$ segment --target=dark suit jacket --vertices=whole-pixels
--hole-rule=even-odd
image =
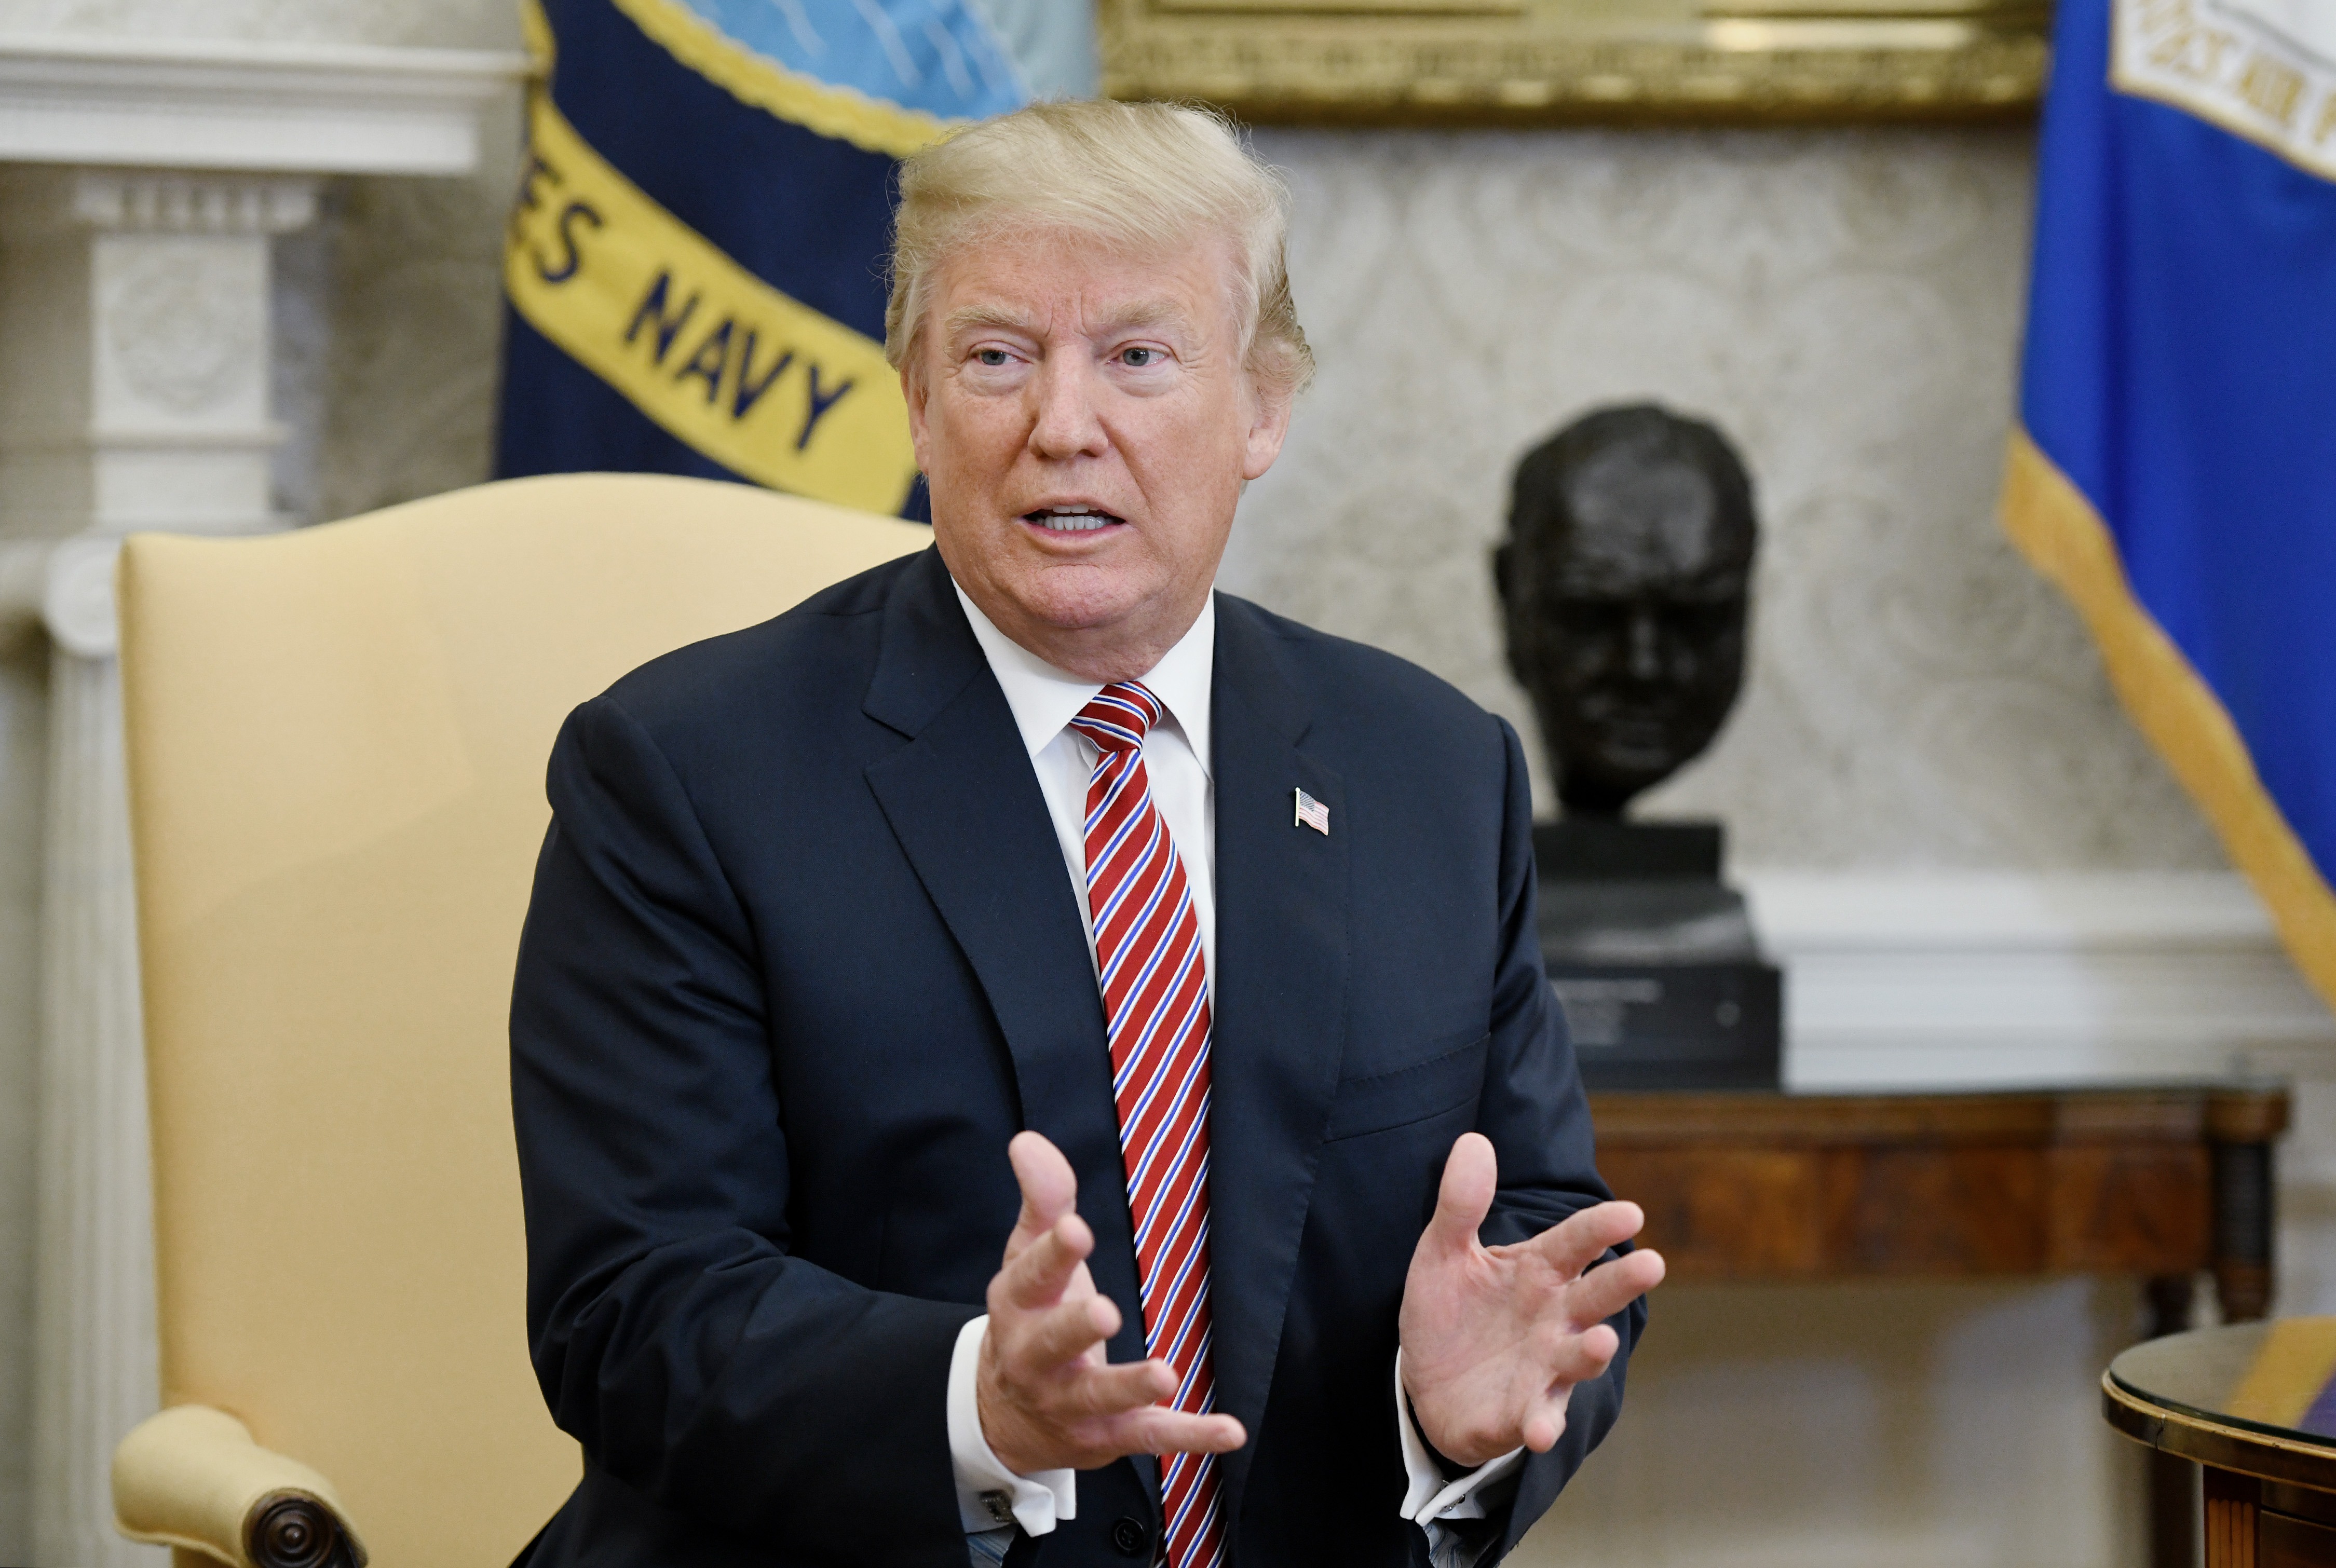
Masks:
[[[1096,1283],[1124,1312],[1112,1360],[1143,1355],[1136,1278],[1099,994],[1063,858],[1023,742],[934,550],[843,582],[771,622],[654,660],[571,715],[549,765],[552,813],[520,953],[512,1016],[513,1098],[526,1203],[531,1352],[550,1410],[586,1452],[584,1480],[539,1543],[536,1565],[895,1564],[964,1568],[943,1404],[953,1339],[979,1306],[1019,1204],[1004,1145],[1023,1126],[1051,1137],[1076,1167]],[[1212,975],[1212,1293],[1217,1400],[1251,1436],[1221,1469],[1234,1564],[1417,1563],[1425,1537],[1396,1514],[1405,1487],[1391,1387],[1400,1290],[1451,1143],[1474,1126],[1497,1145],[1502,1185],[1485,1240],[1520,1240],[1604,1196],[1573,1057],[1536,956],[1527,774],[1512,730],[1416,667],[1220,596],[1213,696],[1218,972]],[[1143,1456],[1079,1476],[1076,1517],[1018,1553],[1047,1566],[1124,1564],[1114,1524],[1158,1529],[1155,1461]],[[1530,1464],[1494,1531],[1514,1543],[1616,1417],[1624,1363],[1575,1393],[1562,1441]],[[1329,806],[1329,835],[1293,824],[1296,787]],[[1644,1319],[1638,1307],[1616,1322],[1627,1351]]]

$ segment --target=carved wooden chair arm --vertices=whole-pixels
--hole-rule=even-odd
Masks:
[[[135,1427],[115,1448],[111,1481],[118,1531],[131,1539],[198,1551],[234,1568],[365,1568],[367,1555],[326,1478],[297,1461],[258,1446],[240,1420],[212,1407],[190,1404],[165,1410]]]

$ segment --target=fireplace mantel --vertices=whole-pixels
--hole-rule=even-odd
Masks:
[[[457,175],[472,172],[479,161],[482,111],[525,72],[524,56],[498,52],[197,40],[136,40],[0,33],[0,161],[275,172]]]

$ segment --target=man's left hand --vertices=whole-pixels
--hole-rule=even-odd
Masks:
[[[1398,1318],[1405,1383],[1423,1437],[1447,1458],[1473,1468],[1519,1446],[1545,1453],[1562,1433],[1571,1388],[1602,1375],[1620,1345],[1607,1320],[1661,1281],[1666,1266],[1659,1253],[1640,1249],[1595,1267],[1606,1251],[1636,1234],[1644,1222],[1640,1209],[1625,1201],[1599,1203],[1523,1242],[1486,1249],[1477,1239],[1498,1184],[1492,1143],[1473,1131],[1459,1137],[1445,1168],[1436,1210],[1416,1248]]]

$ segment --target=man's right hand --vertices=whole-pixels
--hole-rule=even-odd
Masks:
[[[1091,1470],[1129,1453],[1225,1453],[1247,1441],[1241,1424],[1230,1416],[1183,1414],[1160,1403],[1173,1397],[1177,1378],[1163,1359],[1110,1366],[1105,1359],[1105,1344],[1122,1324],[1118,1308],[1096,1291],[1085,1261],[1095,1243],[1092,1232],[1075,1212],[1076,1177],[1061,1152],[1038,1133],[1025,1131],[1012,1139],[1007,1151],[1024,1199],[1020,1214],[987,1293],[988,1319],[977,1371],[977,1398],[983,1437],[997,1457],[1018,1475],[1065,1468]]]

